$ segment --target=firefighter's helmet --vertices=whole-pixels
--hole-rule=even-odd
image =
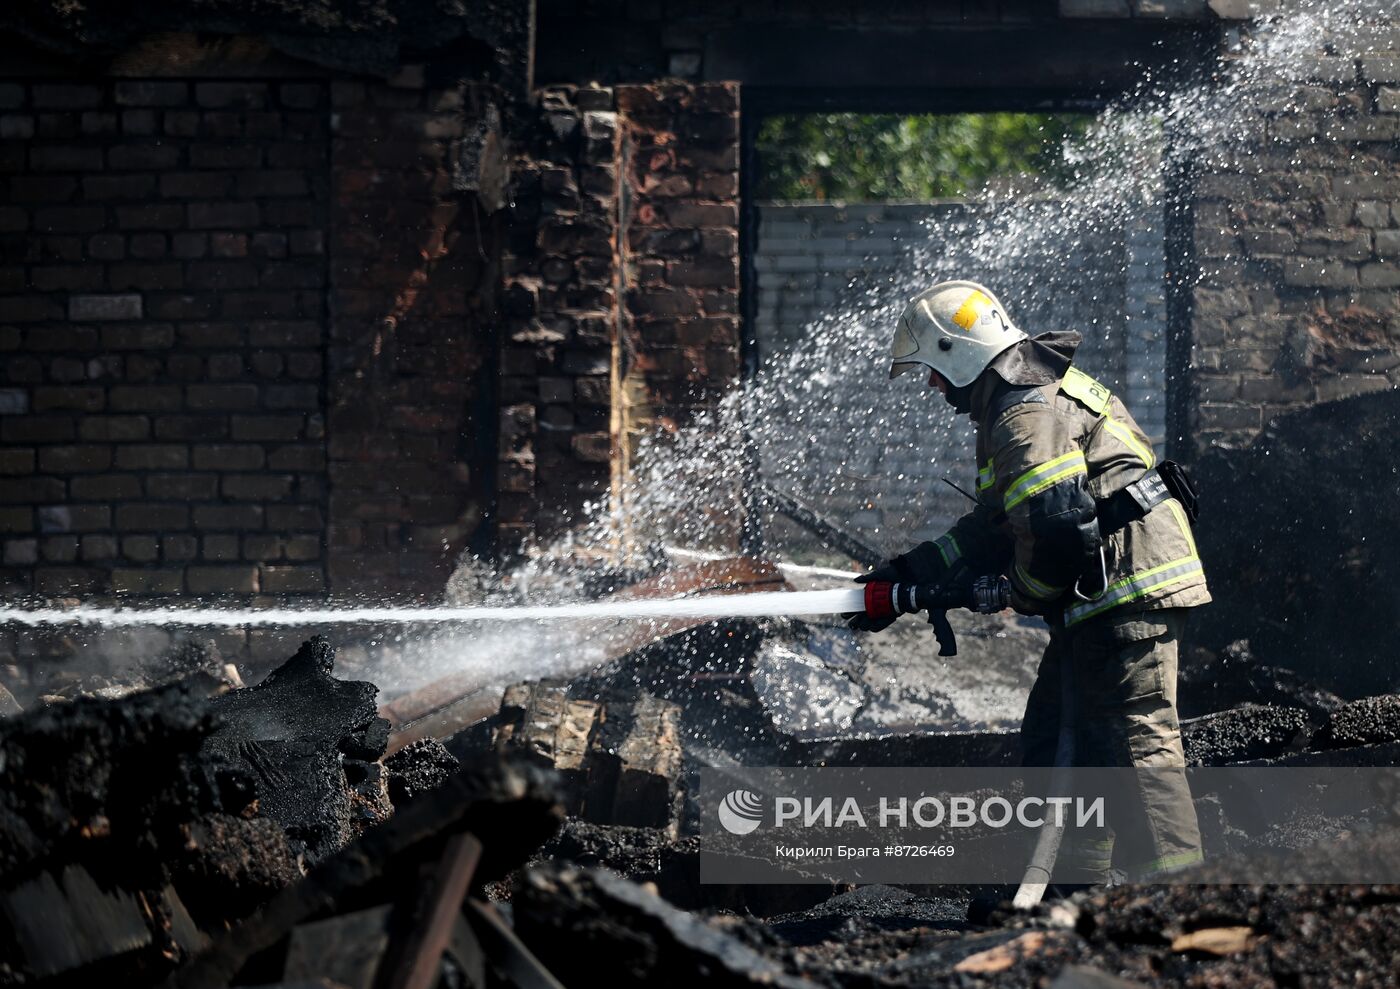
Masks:
[[[894,377],[912,368],[923,367],[936,370],[954,387],[970,386],[995,357],[1028,336],[1013,324],[1000,301],[985,286],[969,281],[947,281],[936,284],[911,300],[901,316],[892,344],[890,377]]]

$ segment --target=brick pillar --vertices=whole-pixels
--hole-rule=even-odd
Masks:
[[[623,252],[624,305],[622,313],[618,405],[621,434],[619,472],[631,472],[640,437],[686,427],[700,410],[714,408],[719,399],[738,386],[741,366],[738,236],[739,204],[739,101],[737,84],[664,84],[619,87],[618,104],[624,119],[625,200]],[[738,506],[738,492],[725,497],[712,487],[724,481],[738,482],[737,471],[733,476],[694,479],[712,489],[697,507],[703,511]],[[724,522],[717,515],[710,524],[726,544],[738,547],[740,517],[731,513]]]
[[[611,434],[613,351],[618,317],[617,256],[619,129],[611,89],[562,87],[542,91],[512,171],[515,185],[504,298],[507,331],[502,354],[498,490],[500,542],[507,551],[534,535],[546,538],[569,527],[585,500],[607,496],[614,445]]]
[[[453,192],[453,151],[466,129],[480,121],[491,94],[474,87],[433,88],[423,85],[423,73],[409,68],[391,83],[339,79],[332,86],[334,128],[328,419],[329,526],[328,569],[332,593],[432,598],[440,594],[460,553],[481,522],[488,505],[472,465],[474,435],[485,426],[472,420],[479,393],[491,371],[496,273],[492,223],[471,194]]]
[[[738,384],[740,345],[738,306],[738,93],[733,84],[664,83],[607,89],[562,87],[542,91],[513,170],[515,182],[503,306],[508,330],[501,357],[499,500],[499,531],[505,548],[568,529],[586,500],[604,497],[629,472],[639,437],[655,430],[682,427]]]

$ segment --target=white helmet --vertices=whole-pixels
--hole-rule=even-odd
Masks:
[[[891,378],[915,367],[926,367],[937,371],[955,387],[971,385],[996,356],[1028,336],[1010,321],[1003,306],[988,289],[971,281],[949,281],[936,284],[911,300],[900,318],[891,349]]]

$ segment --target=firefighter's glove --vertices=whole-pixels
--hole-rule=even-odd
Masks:
[[[871,572],[858,576],[855,582],[862,583],[873,581],[897,583],[934,584],[941,582],[948,568],[941,551],[932,541],[926,541]],[[851,613],[846,616],[848,627],[858,631],[882,631],[894,622],[894,617],[873,618],[863,613]]]
[[[899,576],[893,579],[923,585],[933,585],[941,583],[950,567],[939,548],[933,541],[925,541],[893,560],[888,566],[894,567]],[[868,579],[879,579],[872,574]]]

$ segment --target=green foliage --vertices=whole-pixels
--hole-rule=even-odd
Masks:
[[[757,140],[761,169],[756,192],[762,199],[867,201],[899,199],[922,200],[972,195],[991,178],[1031,174],[1058,180],[1069,174],[1060,152],[1066,138],[1082,134],[1093,120],[1090,115],[1006,113],[904,116],[885,114],[832,113],[773,116],[764,121]]]

